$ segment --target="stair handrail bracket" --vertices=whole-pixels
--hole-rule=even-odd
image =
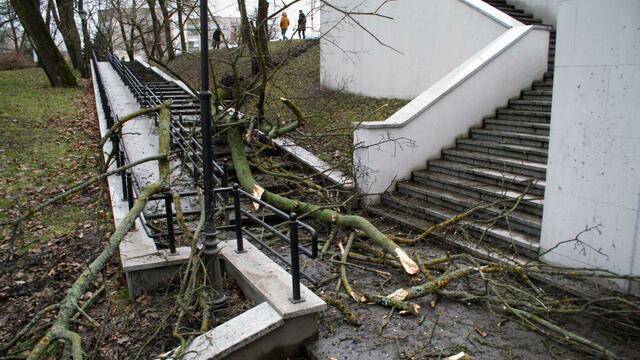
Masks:
[[[504,32],[384,121],[355,123],[354,137],[353,168],[358,191],[367,195],[365,203],[378,203],[381,193],[393,187],[397,181],[409,179],[413,171],[425,168],[427,160],[439,158],[442,149],[453,146],[457,138],[467,135],[470,128],[481,126],[484,117],[495,113],[496,109],[507,104],[510,98],[514,98],[534,81],[542,77],[547,70],[549,35],[550,27],[535,25],[525,25],[480,0],[460,0],[505,27]]]

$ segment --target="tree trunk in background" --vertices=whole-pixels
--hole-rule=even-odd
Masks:
[[[187,45],[185,36],[184,27],[183,15],[184,9],[183,5],[182,0],[176,0],[176,5],[178,20],[178,24],[180,41],[181,51],[183,52],[187,52]]]
[[[171,32],[171,22],[167,4],[167,0],[159,0],[161,10],[163,17],[163,27],[164,31],[167,54],[169,60],[173,60],[175,57],[175,53],[173,45],[173,40]]]
[[[268,0],[259,0],[258,6],[258,10],[256,22],[256,38],[257,46],[259,47],[264,59],[267,64],[271,64],[268,45],[269,43],[268,20],[269,3]]]
[[[29,36],[44,70],[52,86],[73,87],[78,85],[75,77],[53,40],[40,13],[40,4],[38,0],[11,0],[12,5],[21,22],[24,29]]]
[[[72,64],[75,69],[80,69],[81,73],[85,74],[84,63],[82,56],[82,50],[79,32],[75,22],[74,11],[74,0],[56,0],[59,17],[59,27]]]
[[[134,61],[134,52],[133,35],[133,31],[131,32],[131,36],[127,36],[127,32],[125,26],[125,18],[126,14],[122,7],[121,0],[116,0],[114,4],[117,12],[117,18],[124,46],[130,61]],[[133,30],[135,28],[132,26],[129,27]]]
[[[82,58],[83,64],[81,68],[82,77],[86,79],[90,78],[89,70],[91,54],[93,53],[93,48],[91,43],[90,34],[88,28],[88,21],[86,18],[83,20],[81,20],[82,31],[83,35],[84,51],[84,57]],[[78,0],[78,8],[79,12],[84,12],[83,0]],[[74,1],[70,0],[68,1]],[[75,20],[74,23],[75,26]]]
[[[161,33],[160,35],[161,30],[161,26],[159,20],[155,11],[156,5],[156,0],[146,0],[149,6],[149,10],[152,21],[154,41],[151,52],[157,59],[162,59],[162,46]]]
[[[142,27],[138,24],[136,24],[135,27],[139,34],[141,43],[142,43],[142,47],[145,53],[145,57],[149,58],[156,55],[152,53],[153,49],[154,48],[149,48],[145,38],[144,33]]]

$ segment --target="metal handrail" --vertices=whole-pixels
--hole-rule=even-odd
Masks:
[[[318,241],[316,229],[299,220],[295,212],[286,213],[250,193],[245,191],[237,184],[230,187],[226,184],[228,176],[226,164],[221,165],[213,160],[213,167],[214,181],[222,187],[214,188],[214,193],[221,201],[222,206],[216,207],[215,211],[226,211],[233,210],[235,215],[235,224],[221,227],[222,228],[235,228],[237,252],[244,253],[244,235],[255,241],[270,251],[279,259],[291,267],[293,297],[289,300],[295,303],[303,301],[300,288],[300,278],[303,277],[315,284],[315,280],[300,270],[299,252],[314,260],[318,255]],[[137,100],[142,104],[155,106],[162,104],[160,99],[153,90],[139,80],[137,76],[115,56],[108,54],[108,60],[125,83],[132,91]],[[185,155],[189,157],[194,166],[194,177],[198,168],[203,164],[202,145],[192,136],[188,138],[189,133],[182,123],[182,116],[177,120],[171,114],[171,135]],[[242,227],[243,219],[255,224],[271,233],[278,238],[288,243],[290,248],[290,261],[276,252],[263,242],[248,229]],[[145,231],[149,237],[170,236],[170,249],[175,253],[175,244],[172,237],[181,233],[175,232],[172,225],[174,215],[168,195],[159,196],[154,196],[150,200],[165,201],[165,214],[153,215],[153,218],[165,217],[167,221],[167,233],[157,234],[151,234],[147,228],[145,219],[147,215],[143,212],[139,215]],[[289,223],[289,231],[288,236],[255,215],[241,207],[242,197],[270,211],[279,218]],[[132,198],[138,195],[140,184],[135,174],[129,174],[130,180],[126,181],[131,193],[129,201],[131,205]],[[302,230],[311,237],[311,245],[309,249],[299,244],[299,230]],[[233,194],[233,205],[228,205],[227,198],[229,193]],[[179,196],[196,196],[197,192],[185,192]],[[123,157],[128,158],[125,147],[121,144],[123,151]]]

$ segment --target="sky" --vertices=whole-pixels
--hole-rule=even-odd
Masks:
[[[320,20],[319,12],[320,0],[302,0],[293,5],[286,10],[288,16],[294,28],[297,23],[298,11],[302,9],[306,15],[311,11],[314,2],[316,9],[314,16],[307,16],[307,36],[314,36],[319,32]],[[237,0],[209,0],[210,7],[215,15],[224,16],[239,16],[239,12],[237,4]],[[281,9],[284,4],[291,2],[287,0],[269,0],[270,5],[269,12],[270,14]],[[247,8],[250,15],[257,8],[258,0],[246,0]],[[289,31],[293,31],[291,26]]]

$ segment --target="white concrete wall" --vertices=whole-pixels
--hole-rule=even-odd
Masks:
[[[470,128],[481,124],[483,116],[495,113],[496,108],[507,105],[508,99],[515,96],[534,81],[542,77],[547,67],[548,31],[528,26],[519,26],[508,31],[439,81],[384,122],[363,122],[354,133],[354,169],[358,191],[370,194],[381,194],[397,180],[409,178],[413,170],[426,168],[426,159],[440,158],[441,149],[453,146],[456,138],[466,134]],[[377,196],[370,196],[369,201],[375,201]]]
[[[537,18],[542,19],[545,24],[550,25],[556,25],[557,21],[557,12],[558,4],[559,0],[508,0],[508,3],[526,11],[527,12],[533,14]]]
[[[358,26],[354,21],[344,18],[343,14],[325,5],[322,9],[322,22],[321,31],[324,36],[321,42],[321,83],[326,88],[343,90],[367,96],[412,99],[428,88],[510,28],[522,24],[479,0],[404,0],[388,3],[379,12],[394,19],[364,15],[355,15],[356,20],[364,27],[371,31],[377,39]],[[334,0],[330,3],[346,10],[365,12],[373,12],[380,4],[380,0]],[[380,42],[390,46],[385,47]]]
[[[552,248],[561,241],[571,239],[586,226],[602,225],[600,232],[592,231],[582,236],[581,240],[604,254],[572,244],[561,245],[543,259],[560,265],[599,267],[623,274],[640,275],[640,21],[640,0],[559,0],[557,46],[547,182],[541,244],[544,249]]]

